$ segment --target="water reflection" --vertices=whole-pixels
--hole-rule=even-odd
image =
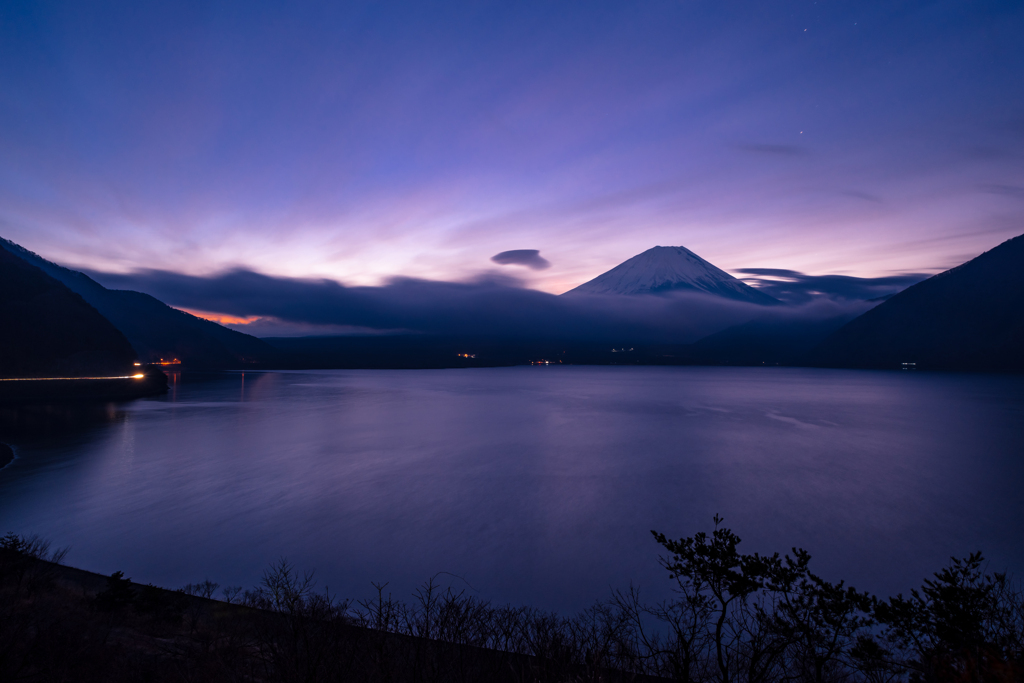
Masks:
[[[0,405],[0,440],[16,440],[51,435],[61,435],[83,430],[87,430],[124,419],[124,413],[116,403],[104,402],[68,402],[64,403],[19,405]]]
[[[136,579],[175,586],[206,577],[225,583],[252,584],[266,562],[284,554],[345,595],[364,595],[371,580],[391,581],[396,593],[441,570],[463,575],[488,598],[571,610],[635,579],[654,596],[669,586],[658,570],[650,528],[679,537],[707,527],[716,512],[744,537],[749,550],[772,551],[799,544],[811,550],[820,573],[881,592],[904,591],[951,555],[983,548],[997,567],[1024,565],[1017,540],[1024,535],[1024,505],[1018,492],[1024,481],[1024,380],[1004,377],[768,369],[547,368],[434,371],[356,371],[234,374],[178,377],[169,395],[116,406],[77,408],[66,417],[22,416],[0,422],[19,450],[19,459],[0,473],[0,530],[41,533],[73,549],[68,561],[107,573],[121,568]]]

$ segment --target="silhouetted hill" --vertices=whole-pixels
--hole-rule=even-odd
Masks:
[[[702,364],[746,366],[759,365],[798,365],[804,357],[824,340],[851,319],[851,314],[824,318],[773,318],[759,319],[731,327],[702,339],[687,347],[686,356],[690,362]]]
[[[0,377],[52,377],[123,376],[134,372],[135,351],[123,334],[80,296],[35,266],[0,248]]]
[[[874,368],[899,368],[904,363],[916,363],[917,369],[1024,370],[1024,238],[1022,234],[964,264],[912,286],[847,324],[826,340],[808,359],[810,364],[834,367]]]
[[[68,269],[48,261],[10,241],[0,238],[0,247],[56,279],[78,294],[121,331],[144,362],[153,362],[163,358],[176,357],[191,367],[210,368],[231,368],[271,362],[277,358],[278,352],[260,339],[221,326],[170,307],[149,295],[128,290],[109,290],[82,273]]]

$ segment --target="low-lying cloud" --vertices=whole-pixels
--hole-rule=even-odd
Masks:
[[[273,277],[248,270],[238,269],[207,277],[191,276],[163,270],[144,270],[129,274],[89,273],[105,286],[146,292],[175,307],[247,318],[260,317],[262,324],[231,326],[242,331],[258,329],[261,336],[276,336],[273,322],[281,329],[323,330],[319,334],[330,334],[342,327],[366,332],[381,331],[403,331],[407,333],[499,337],[510,340],[536,339],[634,343],[689,343],[714,332],[764,314],[764,307],[697,293],[662,296],[587,296],[563,297],[525,288],[515,279],[490,277],[469,282],[447,282],[397,278],[379,287],[348,287],[334,281]]]
[[[929,275],[920,273],[908,273],[876,278],[862,278],[838,275],[812,276],[794,270],[763,268],[747,268],[735,271],[752,277],[742,278],[745,282],[784,302],[792,304],[803,304],[820,299],[848,301],[880,300],[893,295],[929,277]]]
[[[491,257],[492,262],[502,265],[520,265],[528,267],[534,270],[541,270],[549,268],[552,263],[540,256],[539,250],[529,249],[520,249],[501,252]]]
[[[689,343],[731,326],[771,316],[781,319],[820,318],[857,314],[873,305],[864,301],[893,293],[925,277],[920,274],[871,279],[836,276],[807,276],[795,271],[772,269],[746,269],[760,284],[762,290],[792,305],[766,307],[695,292],[640,296],[560,296],[525,288],[518,279],[491,276],[464,283],[397,278],[381,286],[348,287],[332,280],[276,277],[241,268],[209,276],[192,276],[164,270],[143,270],[128,274],[89,273],[100,283],[113,288],[146,292],[174,307],[255,320],[249,324],[228,326],[260,336],[403,333],[531,340],[555,340],[624,343]]]

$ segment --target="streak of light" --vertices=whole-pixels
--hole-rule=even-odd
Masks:
[[[124,376],[92,377],[45,377],[39,378],[35,377],[21,378],[0,378],[0,381],[54,381],[77,380],[105,380],[128,379],[141,379],[146,376],[141,373],[132,375]]]

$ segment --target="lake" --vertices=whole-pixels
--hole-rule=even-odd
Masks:
[[[174,587],[208,578],[224,585],[252,586],[268,562],[284,556],[341,596],[367,597],[375,580],[404,599],[416,584],[434,575],[487,599],[571,612],[634,582],[651,598],[666,597],[671,586],[649,530],[679,537],[710,529],[716,512],[744,541],[740,549],[764,553],[806,547],[819,574],[885,595],[910,589],[953,556],[983,549],[993,570],[1024,570],[1024,377],[772,368],[546,367],[455,370],[265,372],[175,376],[169,395],[119,404],[0,410],[0,440],[14,445],[16,458],[0,472],[0,532],[37,533],[70,550],[66,563],[107,574],[119,569],[138,582]]]

